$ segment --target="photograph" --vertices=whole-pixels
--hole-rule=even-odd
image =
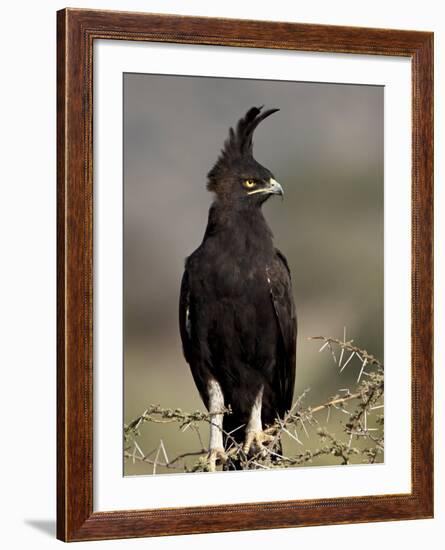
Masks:
[[[127,476],[216,472],[221,475],[240,470],[270,470],[303,467],[338,467],[374,464],[377,469],[384,460],[384,86],[354,84],[133,73],[123,73],[123,474]]]
[[[321,14],[307,21],[239,17],[64,8],[57,12],[57,536],[64,542],[243,531],[434,518],[433,372],[433,108],[434,32],[395,25],[349,24],[344,14],[328,25]]]
[[[74,5],[45,0],[2,4],[3,87],[2,239],[3,424],[26,431],[4,445],[1,488],[2,548],[60,550],[62,543],[76,543],[75,549],[182,550],[187,543],[194,550],[330,549],[358,545],[360,550],[403,545],[403,550],[422,550],[428,541],[445,540],[444,460],[445,347],[439,344],[445,329],[444,219],[439,208],[445,201],[445,131],[433,122],[445,95],[445,22],[442,3],[427,0],[414,8],[401,0],[356,5],[352,0],[301,2],[172,0],[76,1]]]

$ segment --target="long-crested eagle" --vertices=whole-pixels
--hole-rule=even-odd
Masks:
[[[184,354],[203,402],[211,414],[209,454],[210,469],[214,471],[216,463],[227,463],[227,448],[234,437],[247,456],[262,451],[272,437],[263,431],[290,409],[294,392],[297,326],[289,266],[283,254],[274,247],[272,233],[263,215],[262,204],[272,195],[283,195],[283,190],[270,171],[254,159],[252,136],[259,123],[280,109],[263,110],[253,106],[229,133],[217,162],[208,174],[207,189],[215,193],[215,199],[209,210],[207,228],[201,245],[186,259],[180,294],[179,321]],[[228,406],[231,414],[220,414]]]

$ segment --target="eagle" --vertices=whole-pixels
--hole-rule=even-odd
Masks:
[[[210,414],[209,470],[214,472],[217,464],[223,464],[227,469],[240,468],[236,464],[230,468],[227,449],[235,441],[247,457],[257,452],[264,453],[272,437],[264,431],[291,408],[295,377],[297,325],[289,265],[283,253],[274,246],[272,233],[262,212],[262,205],[273,195],[283,195],[283,189],[270,171],[253,158],[253,132],[262,121],[279,110],[275,108],[263,111],[263,107],[251,107],[230,131],[219,157],[207,176],[207,189],[214,193],[214,200],[209,210],[207,225],[201,245],[186,259],[180,290],[179,323],[183,352],[202,400]]]

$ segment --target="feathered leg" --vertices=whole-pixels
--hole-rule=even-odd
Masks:
[[[228,457],[224,450],[223,437],[223,433],[222,429],[223,425],[223,415],[222,411],[224,410],[224,397],[219,383],[215,380],[211,379],[208,384],[209,406],[209,411],[211,415],[210,433],[209,454],[208,458],[210,471],[215,471],[217,462],[219,461],[224,464],[227,462]]]
[[[264,445],[273,440],[273,437],[265,433],[262,428],[261,416],[263,392],[263,387],[262,385],[252,407],[250,417],[246,429],[243,451],[247,454],[252,450],[258,452],[264,449]]]

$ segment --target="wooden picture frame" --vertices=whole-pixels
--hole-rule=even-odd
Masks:
[[[58,255],[58,290],[57,537],[65,541],[105,539],[332,524],[425,518],[433,518],[433,99],[433,33],[424,32],[315,25],[69,9],[57,13],[57,91]],[[412,64],[412,414],[411,439],[412,449],[411,472],[412,488],[411,493],[179,508],[93,512],[93,172],[92,140],[93,118],[93,42],[99,40],[147,41],[306,51],[408,57]]]

